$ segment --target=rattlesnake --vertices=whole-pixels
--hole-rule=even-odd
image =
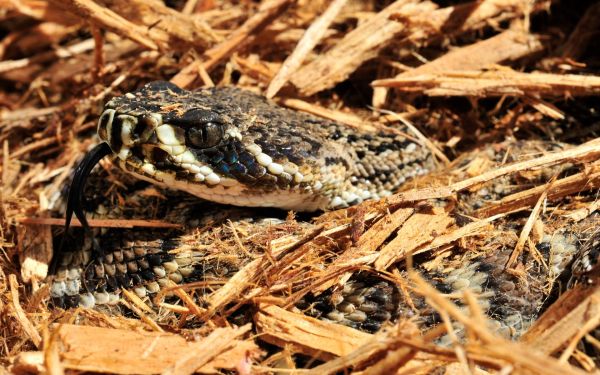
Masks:
[[[100,217],[154,217],[181,224],[186,230],[124,230],[106,229],[94,235],[98,243],[76,241],[57,256],[57,267],[50,290],[56,305],[63,307],[81,305],[123,313],[119,303],[122,288],[131,289],[158,313],[163,289],[171,283],[205,282],[194,290],[199,301],[255,257],[268,250],[264,244],[279,238],[299,238],[320,224],[304,220],[264,219],[265,211],[225,209],[206,214],[207,205],[178,192],[148,193],[149,186],[136,184],[129,175],[117,173],[127,188],[124,207],[116,207],[110,194],[105,194],[107,176],[92,175],[96,182],[82,193],[85,178],[99,157],[112,152],[118,164],[131,175],[161,187],[184,191],[210,201],[238,206],[275,207],[285,210],[308,211],[343,208],[390,195],[407,181],[435,170],[430,151],[404,129],[374,134],[282,108],[254,94],[232,88],[216,88],[190,92],[164,82],[156,82],[108,102],[99,120],[98,135],[102,143],[76,174],[67,209],[84,221],[81,196],[93,197],[91,206]],[[542,220],[550,222],[538,242],[539,258],[525,252],[519,259],[527,271],[520,275],[505,273],[504,266],[516,242],[517,231],[525,218],[512,217],[498,221],[494,234],[480,241],[481,252],[462,251],[459,245],[449,252],[417,257],[414,267],[442,292],[452,293],[469,287],[479,294],[479,301],[499,331],[510,337],[519,337],[539,315],[554,286],[584,243],[589,243],[599,219],[593,215],[575,225],[550,213],[543,213]],[[437,324],[439,318],[420,296],[408,295],[388,279],[368,271],[356,273],[340,292],[334,288],[315,296],[308,293],[293,308],[307,314],[372,332],[384,323],[402,317],[418,316],[425,325]],[[455,209],[457,217],[468,217],[486,202],[546,181],[553,176],[571,173],[576,166],[564,165],[554,168],[500,178],[462,194]],[[486,159],[490,167],[569,146],[557,143],[509,141],[459,159],[448,170],[459,180],[465,177],[473,160]],[[230,251],[241,245],[247,253]],[[240,243],[236,230],[244,233]],[[302,285],[297,278],[291,285]]]

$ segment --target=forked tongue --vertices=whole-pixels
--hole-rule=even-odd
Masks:
[[[65,224],[63,237],[58,251],[62,253],[71,222],[73,213],[78,218],[86,234],[91,233],[91,229],[85,216],[83,209],[83,194],[87,178],[94,167],[104,157],[112,153],[111,149],[107,143],[102,142],[88,152],[76,168],[73,179],[69,188],[67,203]],[[98,250],[96,245],[94,251]]]

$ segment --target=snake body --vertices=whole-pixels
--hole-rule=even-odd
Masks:
[[[172,318],[174,314],[161,314],[161,302],[182,303],[169,289],[179,285],[194,284],[190,290],[199,305],[206,307],[204,297],[217,289],[251,261],[266,251],[265,242],[279,239],[292,241],[317,225],[307,222],[290,222],[252,210],[230,207],[210,208],[205,204],[180,193],[165,191],[166,196],[162,198],[145,193],[148,188],[145,184],[135,186],[129,175],[117,173],[122,182],[132,182],[124,208],[116,205],[102,193],[110,189],[107,176],[102,171],[89,182],[86,194],[90,199],[89,205],[95,207],[92,217],[117,218],[159,217],[169,222],[180,224],[184,229],[125,229],[109,228],[93,233],[102,251],[102,256],[95,255],[92,242],[78,239],[76,248],[60,254],[57,270],[51,282],[52,305],[66,309],[79,306],[96,309],[110,314],[129,315],[130,311],[123,305],[123,290],[127,290],[139,298],[147,307],[157,312],[155,319],[161,323]],[[308,315],[371,332],[377,331],[382,324],[398,317],[398,289],[390,282],[373,274],[359,274],[349,280],[333,300],[332,290],[317,296],[308,295],[297,303],[297,308]],[[240,240],[247,253],[236,252],[237,245],[233,228],[245,234]]]
[[[281,108],[257,95],[234,88],[216,88],[190,92],[164,82],[156,82],[108,102],[99,120],[98,133],[100,139],[108,144],[118,163],[129,174],[162,187],[173,188],[211,201],[239,206],[268,207],[306,211],[344,207],[391,194],[407,180],[434,170],[430,152],[407,135],[383,132],[372,134],[329,121]],[[55,304],[62,307],[83,306],[116,310],[123,289],[131,290],[158,312],[161,299],[169,296],[161,291],[169,285],[196,282],[205,283],[196,296],[201,300],[208,286],[223,283],[251,260],[244,256],[228,254],[222,249],[235,248],[234,234],[222,224],[200,225],[194,203],[174,192],[174,198],[148,203],[139,192],[131,191],[124,206],[135,206],[136,214],[155,216],[182,224],[184,232],[105,230],[98,238],[104,254],[94,261],[92,245],[62,255],[50,290]],[[496,324],[494,328],[509,337],[518,337],[537,318],[556,281],[576,256],[574,276],[584,275],[596,267],[598,243],[591,233],[600,219],[593,216],[576,225],[556,221],[555,229],[549,228],[538,244],[539,257],[524,252],[518,260],[528,272],[521,274],[506,273],[505,266],[517,241],[519,224],[512,219],[498,222],[494,234],[481,243],[480,253],[455,251],[452,255],[440,255],[441,259],[415,258],[415,268],[439,290],[452,295],[468,288],[478,293],[480,306]],[[307,294],[295,307],[306,314],[372,332],[380,328],[382,323],[401,317],[417,316],[426,325],[439,323],[439,315],[417,295],[402,293],[392,282],[368,273],[358,273],[346,283],[341,292],[331,289],[317,296]],[[497,179],[460,196],[462,213],[471,215],[488,202],[531,186],[536,186],[561,173],[568,173],[568,166]],[[458,160],[449,170],[459,180],[465,179],[470,164],[485,158],[490,167],[566,147],[557,143],[530,142],[503,144]],[[314,229],[315,224],[305,222],[292,227],[285,221],[264,221],[246,218],[232,223],[244,227],[247,239],[268,231],[273,238],[297,235]],[[127,215],[120,207],[105,209],[112,205],[102,194],[107,179],[101,177],[91,193],[100,194],[101,217]],[[254,242],[244,243],[245,248],[259,255],[266,250]],[[213,244],[216,239],[218,243],[230,242],[229,246],[220,247]],[[541,216],[550,222],[551,215]]]

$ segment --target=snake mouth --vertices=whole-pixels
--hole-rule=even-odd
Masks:
[[[213,168],[200,162],[194,153],[190,151],[187,147],[180,145],[169,145],[162,143],[145,143],[134,146],[130,149],[126,158],[120,158],[120,163],[125,170],[154,180],[160,183],[168,183],[174,180],[183,181],[194,184],[204,184],[210,186],[218,185],[229,186],[236,184],[236,181],[215,172]]]

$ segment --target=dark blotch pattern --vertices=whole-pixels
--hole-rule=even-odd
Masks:
[[[333,290],[329,290],[318,296],[307,295],[297,306],[307,314],[317,318],[324,318],[344,305],[349,305],[353,308],[343,310],[349,312],[355,310],[365,312],[365,320],[346,318],[343,323],[351,327],[372,333],[378,331],[385,322],[393,321],[397,319],[399,311],[400,292],[394,284],[372,274],[364,273],[357,273],[350,279],[341,294],[342,300],[336,305],[332,304]],[[362,303],[357,302],[362,299]]]

